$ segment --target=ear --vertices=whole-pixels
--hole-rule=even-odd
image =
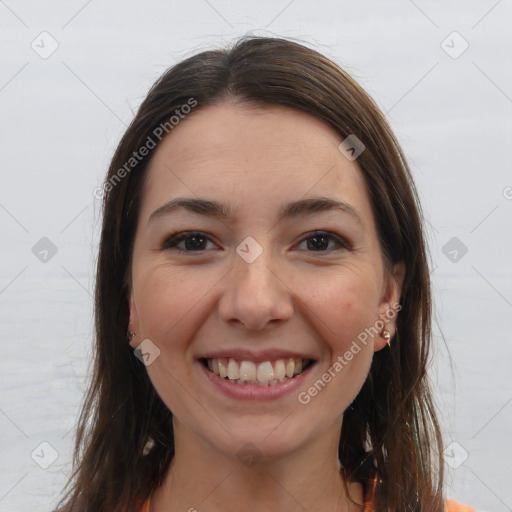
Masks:
[[[382,321],[376,325],[384,325],[375,338],[374,346],[374,350],[377,351],[387,346],[386,340],[379,334],[384,329],[390,332],[392,339],[396,332],[396,328],[397,316],[401,308],[400,301],[403,283],[406,271],[404,262],[399,262],[393,268],[391,272],[387,274],[383,285],[380,302],[378,310],[378,320]]]
[[[130,314],[129,319],[128,330],[134,333],[134,335],[129,343],[131,347],[135,349],[139,346],[141,342],[140,335],[139,320],[137,310],[134,299],[133,288],[129,292],[128,300],[129,302],[129,310]]]

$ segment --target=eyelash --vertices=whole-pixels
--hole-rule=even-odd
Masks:
[[[212,241],[205,233],[197,231],[189,231],[187,232],[179,232],[173,233],[166,238],[162,245],[162,250],[170,250],[183,253],[200,253],[206,250],[202,249],[194,251],[177,248],[177,244],[190,238],[197,237],[203,238]],[[315,237],[326,237],[334,241],[338,244],[338,248],[342,250],[352,250],[349,244],[341,237],[331,232],[325,231],[313,231],[306,236],[298,243],[301,243]],[[314,251],[309,251],[307,252],[326,253],[331,252],[333,249],[328,250]]]

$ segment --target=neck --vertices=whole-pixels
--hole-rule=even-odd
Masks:
[[[151,512],[197,511],[222,512],[236,512],[249,509],[255,512],[276,512],[284,510],[295,512],[312,511],[361,512],[363,507],[352,502],[350,498],[359,503],[363,500],[362,485],[353,483],[347,484],[351,498],[347,494],[337,455],[337,443],[339,439],[340,425],[334,425],[332,430],[310,444],[285,455],[264,457],[253,463],[230,457],[201,442],[190,431],[176,424],[175,433],[176,452],[163,483],[154,493],[151,503]]]

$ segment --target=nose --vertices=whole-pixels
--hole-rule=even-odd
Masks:
[[[263,330],[269,323],[288,320],[293,314],[292,292],[288,286],[284,277],[277,270],[278,266],[269,258],[270,250],[265,250],[251,263],[247,262],[236,253],[234,257],[233,270],[226,275],[225,287],[218,308],[220,319],[230,324],[242,323],[247,329],[258,331]]]

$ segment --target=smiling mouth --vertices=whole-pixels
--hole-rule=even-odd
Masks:
[[[313,365],[317,361],[310,359],[300,359],[296,358],[280,359],[273,361],[256,362],[243,360],[241,361],[230,358],[203,358],[199,360],[209,371],[219,377],[229,381],[235,384],[244,385],[271,386],[293,379]]]

